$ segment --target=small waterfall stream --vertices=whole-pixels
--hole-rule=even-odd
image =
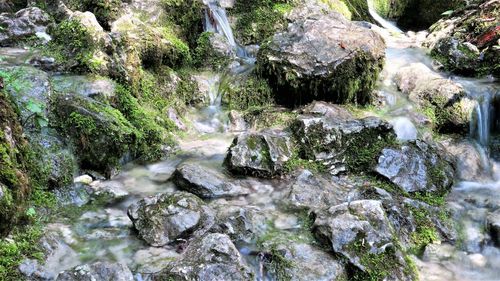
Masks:
[[[379,15],[376,10],[374,5],[373,0],[367,0],[368,8],[368,10],[370,14],[377,23],[378,23],[384,28],[392,32],[397,33],[403,33],[396,25],[388,21]]]

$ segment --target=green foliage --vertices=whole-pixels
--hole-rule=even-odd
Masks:
[[[422,254],[425,249],[425,246],[432,243],[437,242],[441,239],[432,220],[432,216],[427,209],[421,208],[417,208],[409,206],[409,209],[414,219],[417,226],[416,230],[411,235],[411,241],[413,245],[410,251],[418,255]]]
[[[287,22],[285,18],[285,14],[292,9],[295,1],[291,0],[250,0],[246,1],[237,1],[234,10],[229,11],[239,16],[235,26],[235,35],[243,45],[255,44],[259,44],[278,31],[282,30],[287,27]]]
[[[199,37],[197,41],[197,46],[194,52],[194,59],[193,64],[197,67],[209,67],[216,70],[220,70],[224,68],[228,65],[229,61],[228,57],[220,54],[220,53],[214,51],[214,50],[210,43],[210,37],[215,35],[211,32],[203,32]]]
[[[188,45],[192,47],[196,45],[196,41],[203,28],[202,24],[204,15],[203,12],[204,6],[202,1],[194,0],[162,0],[162,3],[167,13],[167,17],[169,22],[174,23],[178,25],[182,31],[182,37],[185,38],[188,43]]]

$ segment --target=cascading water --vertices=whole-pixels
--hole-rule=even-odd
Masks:
[[[221,8],[215,1],[205,2],[208,8],[205,12],[205,31],[217,33],[224,35],[227,39],[230,45],[236,48],[237,46],[236,42],[234,38],[232,30],[229,23],[225,9]]]
[[[403,33],[397,26],[383,18],[377,13],[375,8],[374,5],[373,0],[367,0],[368,8],[368,10],[373,19],[383,27],[388,30],[392,32],[399,33]]]

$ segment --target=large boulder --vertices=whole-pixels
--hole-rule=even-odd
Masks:
[[[361,171],[372,165],[384,147],[386,147],[395,142],[396,136],[391,125],[387,122],[375,117],[370,117],[358,119],[342,107],[321,102],[317,102],[310,105],[303,110],[303,114],[299,116],[292,126],[295,135],[299,143],[302,158],[321,162],[328,167],[332,174],[337,174],[347,171]]]
[[[330,209],[316,213],[316,217],[313,228],[316,235],[322,242],[327,244],[332,248],[333,252],[345,257],[351,264],[361,271],[360,275],[368,280],[372,278],[379,280],[390,278],[387,280],[415,280],[416,278],[409,265],[404,258],[404,254],[399,250],[398,242],[395,238],[395,233],[386,215],[381,202],[374,200],[359,200],[331,207]]]
[[[432,56],[445,66],[446,69],[462,75],[479,75],[492,74],[497,77],[500,77],[500,48],[498,48],[500,36],[500,28],[497,20],[500,16],[497,1],[474,1],[483,3],[469,5],[467,8],[454,11],[450,17],[445,17],[435,24],[430,29],[431,32],[424,43],[425,46],[430,48]]]
[[[170,264],[159,273],[154,275],[152,279],[157,281],[166,280],[197,280],[204,281],[231,280],[240,281],[253,279],[253,275],[235,246],[226,234],[213,233],[192,241],[186,249],[180,259]]]
[[[98,262],[91,264],[81,265],[69,270],[64,271],[59,274],[56,281],[91,281],[96,280],[107,281],[118,280],[129,281],[133,281],[134,279],[133,275],[129,268],[124,264],[120,263],[115,263]]]
[[[290,16],[292,20],[286,31],[275,34],[273,38],[262,46],[259,52],[257,62],[258,71],[269,80],[271,86],[275,92],[277,102],[289,106],[294,106],[307,103],[314,100],[324,100],[339,103],[355,103],[366,104],[372,100],[371,93],[384,62],[385,46],[383,39],[376,33],[347,20],[340,14],[333,12],[324,12],[320,10],[299,9]]]
[[[470,126],[470,122],[476,103],[468,97],[466,92],[462,86],[457,83],[442,77],[423,64],[419,63],[415,63],[405,67],[401,68],[396,75],[396,83],[399,89],[404,93],[408,95],[410,99],[419,105],[431,118],[435,125],[440,131],[451,132],[467,132]]]
[[[258,133],[247,133],[239,135],[234,139],[233,143],[229,149],[225,162],[229,170],[235,174],[261,176],[264,177],[272,177],[284,173],[284,165],[292,156],[292,144],[290,136],[285,132],[278,130],[269,130]]]
[[[221,233],[229,235],[233,241],[250,243],[263,234],[266,229],[268,220],[267,214],[257,206],[236,206],[225,203],[214,202],[211,206],[216,212],[216,217],[217,219],[216,224],[212,230]]]
[[[177,186],[181,189],[192,193],[202,198],[212,198],[228,196],[247,195],[250,191],[236,182],[232,182],[216,172],[195,164],[184,164],[177,168],[174,174],[174,180]]]
[[[179,238],[183,238],[196,237],[202,235],[211,228],[214,223],[214,215],[212,210],[200,199],[194,195],[184,192],[177,192],[173,194],[159,194],[155,196],[145,198],[134,204],[129,207],[128,214],[139,234],[139,236],[152,246],[163,246],[175,241]]]
[[[437,148],[430,144],[418,140],[414,142],[404,144],[398,147],[388,148],[383,149],[381,154],[378,159],[378,163],[374,169],[379,175],[386,178],[404,191],[409,193],[416,192],[423,192],[427,193],[434,192],[438,194],[445,194],[451,187],[454,181],[454,167],[440,152]]]
[[[36,7],[31,7],[19,11],[15,13],[4,13],[0,14],[0,26],[3,26],[0,30],[0,46],[4,47],[18,44],[31,37],[38,37],[42,38],[46,37],[46,32],[47,27],[51,22],[50,16],[42,10]]]

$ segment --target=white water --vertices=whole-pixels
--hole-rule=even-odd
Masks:
[[[368,8],[368,10],[373,19],[383,27],[392,32],[397,33],[403,33],[397,26],[383,18],[378,14],[374,6],[373,1],[374,0],[367,0]]]
[[[209,1],[211,2],[205,3],[208,7],[208,11],[205,11],[205,27],[206,31],[217,33],[224,35],[227,39],[230,45],[236,48],[237,46],[236,42],[234,38],[232,30],[229,23],[225,9],[221,7],[215,1]]]

